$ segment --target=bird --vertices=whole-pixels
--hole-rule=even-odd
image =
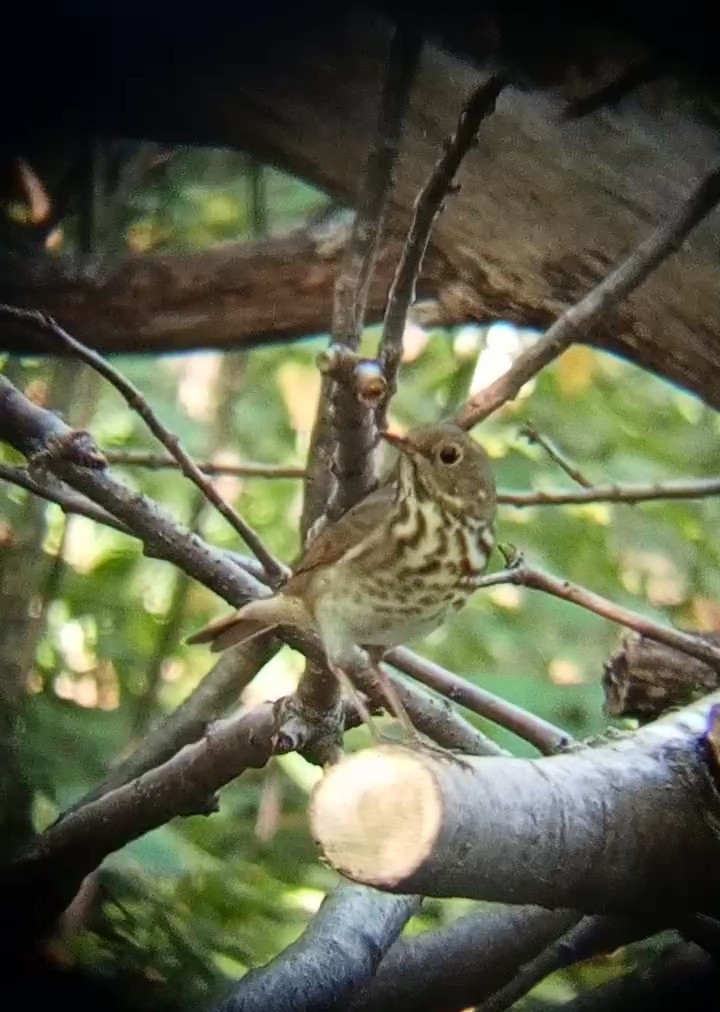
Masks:
[[[250,602],[228,617],[219,619],[189,637],[188,643],[209,643],[216,652],[278,627],[289,627],[319,635],[330,667],[344,686],[358,646],[378,657],[388,648],[423,637],[443,623],[466,603],[485,569],[495,543],[496,488],[490,459],[484,449],[466,432],[450,422],[416,427],[403,436],[383,431],[380,436],[397,451],[397,461],[386,482],[321,531],[301,555],[286,583],[273,595]]]

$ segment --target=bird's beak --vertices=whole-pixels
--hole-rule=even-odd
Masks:
[[[414,454],[414,448],[410,442],[405,438],[387,431],[385,431],[380,433],[381,437],[392,446],[405,455],[410,456]]]

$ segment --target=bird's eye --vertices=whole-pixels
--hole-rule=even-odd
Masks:
[[[462,459],[462,450],[458,445],[451,443],[441,445],[438,455],[440,461],[444,464],[450,466],[457,464]]]

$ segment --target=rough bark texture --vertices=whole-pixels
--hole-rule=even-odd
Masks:
[[[498,15],[491,4],[454,22],[434,4],[429,27],[480,65],[490,52],[510,63],[518,86],[506,92],[462,174],[462,191],[449,204],[436,229],[434,248],[444,254],[461,277],[438,292],[447,317],[507,318],[543,326],[584,291],[649,229],[717,159],[714,88],[696,72],[706,57],[702,22],[643,20],[633,6],[626,23],[639,31],[633,38],[611,25],[565,24],[560,32],[551,19],[513,18],[512,4]],[[91,48],[93,58],[72,59],[72,39],[65,57],[70,74],[39,102],[33,93],[21,94],[8,134],[18,150],[33,150],[47,129],[84,136],[93,133],[244,147],[302,175],[347,201],[356,196],[376,107],[387,26],[378,17],[342,7],[328,20],[268,22],[208,24],[191,33],[185,24],[176,25],[176,46],[156,46],[154,32],[105,32]],[[684,251],[661,269],[592,340],[688,387],[717,407],[720,403],[720,307],[716,295],[717,215],[699,229]],[[470,65],[435,48],[427,48],[416,86],[408,131],[398,167],[395,199],[398,222],[407,219],[411,203],[477,74]],[[668,61],[667,54],[692,57],[696,66]],[[237,59],[239,41],[247,59]]]
[[[330,770],[315,790],[310,811],[311,829],[327,860],[346,877],[392,891],[573,908],[587,913],[660,914],[673,910],[715,909],[720,893],[705,871],[717,859],[718,841],[713,829],[718,800],[706,759],[708,715],[717,693],[630,736],[598,748],[535,760],[493,757],[452,763],[432,755],[389,746],[347,757]],[[657,811],[663,809],[662,833],[658,832]]]
[[[75,336],[100,351],[113,353],[178,352],[201,348],[250,348],[270,342],[291,340],[325,332],[330,327],[333,287],[340,257],[336,249],[327,253],[309,230],[300,230],[286,237],[257,243],[223,245],[219,248],[183,254],[153,254],[129,256],[93,280],[77,278],[64,262],[47,258],[35,261],[24,258],[5,263],[0,281],[0,302],[44,311],[52,315]],[[0,330],[0,350],[66,355],[69,350],[31,324],[5,319]],[[369,293],[368,322],[380,320],[400,244],[395,239],[386,243]],[[428,290],[439,291],[453,273],[437,254],[425,265]]]

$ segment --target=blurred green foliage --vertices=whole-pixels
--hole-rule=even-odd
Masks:
[[[184,646],[184,636],[226,608],[208,590],[194,585],[165,563],[143,557],[139,543],[48,506],[45,512],[45,573],[38,586],[25,588],[27,608],[42,609],[42,625],[27,683],[20,757],[34,795],[33,816],[39,829],[78,796],[196,686],[211,663],[206,650]],[[163,996],[187,1008],[249,968],[265,961],[297,936],[335,877],[317,861],[306,827],[307,791],[317,774],[294,755],[247,774],[223,792],[220,814],[174,821],[108,859],[101,875],[106,900],[86,931],[67,943],[73,957],[108,970],[122,966],[163,984]],[[594,482],[650,481],[720,473],[720,420],[695,399],[614,358],[581,348],[570,352],[478,432],[495,461],[499,486],[507,489],[566,487],[568,478],[517,433],[529,416]],[[720,500],[501,510],[498,536],[522,549],[532,562],[663,620],[703,628],[720,625]],[[452,622],[416,647],[462,675],[584,737],[603,729],[601,671],[619,630],[591,613],[531,591],[501,587],[479,594]],[[319,384],[314,358],[326,339],[248,352],[116,359],[116,364],[142,389],[163,420],[199,459],[214,455],[230,461],[303,465]],[[271,169],[260,172],[242,156],[225,152],[179,151],[129,200],[126,242],[135,249],[190,248],[257,234],[258,223],[273,232],[288,229],[327,204],[326,197]],[[391,422],[405,428],[448,414],[518,341],[533,339],[508,329],[481,327],[454,332],[413,331]],[[73,423],[87,425],[105,450],[156,449],[142,424],[107,385],[77,368],[58,385],[58,366],[36,361],[5,365],[35,397],[61,390],[55,403]],[[218,486],[280,556],[290,561],[297,550],[302,484],[296,480],[222,478]],[[176,472],[125,468],[122,476],[219,546],[242,550],[224,520],[198,502],[196,490]],[[287,691],[300,669],[300,659],[285,650],[247,691],[246,703]],[[618,971],[622,962],[601,961],[545,982],[537,993],[556,999]],[[0,487],[0,531],[8,544],[25,491]],[[470,908],[461,902],[431,902],[411,930],[442,922]],[[530,747],[483,721],[483,730],[520,755],[532,755]],[[351,736],[354,748],[368,744],[362,729]],[[372,351],[378,330],[369,330],[363,340]]]

